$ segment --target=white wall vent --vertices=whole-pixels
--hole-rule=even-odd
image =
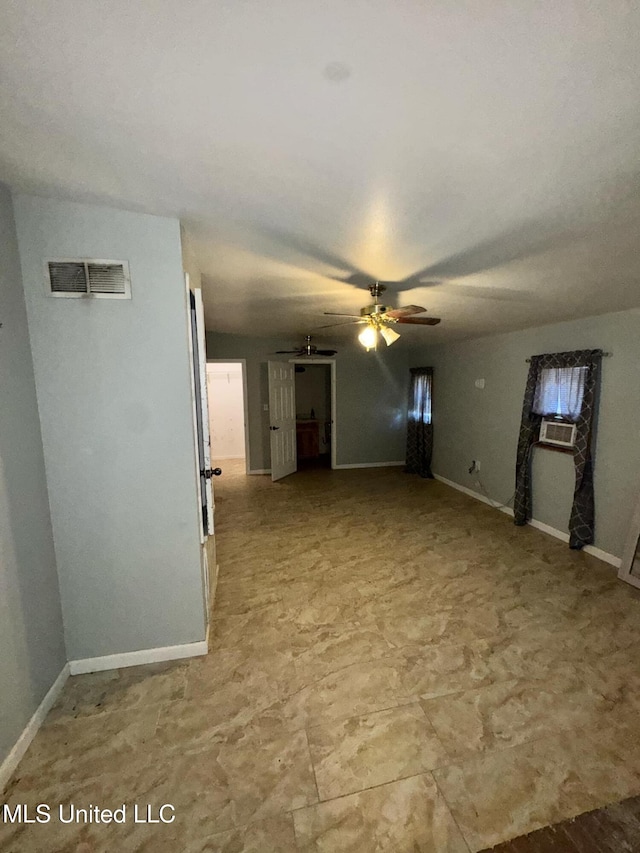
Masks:
[[[46,262],[46,276],[47,292],[49,296],[131,299],[130,275],[128,262],[124,261],[85,259],[75,259],[73,260],[52,260]]]
[[[543,419],[541,423],[539,441],[543,443],[564,447],[571,448],[575,445],[576,425],[572,423],[563,422],[555,420],[549,420]]]

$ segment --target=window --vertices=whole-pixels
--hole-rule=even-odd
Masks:
[[[549,368],[541,370],[535,393],[533,405],[533,412],[546,418],[555,418],[575,423],[579,417],[582,405],[587,367],[570,367],[566,368]]]
[[[427,374],[414,374],[413,378],[412,399],[412,405],[409,411],[409,419],[418,422],[426,424],[431,424],[432,410],[432,376],[430,372]]]
[[[410,369],[410,382],[407,412],[407,439],[405,472],[414,473],[426,478],[432,478],[431,464],[433,443],[432,407],[433,367],[416,367]]]
[[[514,502],[514,520],[517,525],[523,525],[532,518],[531,469],[531,450],[537,443],[548,451],[554,444],[559,451],[572,454],[575,468],[575,481],[574,500],[569,523],[570,547],[577,550],[593,542],[594,530],[594,506],[592,438],[597,409],[602,350],[596,349],[570,351],[531,355],[524,395],[516,461],[516,490]]]

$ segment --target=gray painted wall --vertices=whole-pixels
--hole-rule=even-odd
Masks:
[[[203,640],[205,632],[195,476],[185,294],[179,225],[176,220],[20,195],[15,198],[15,211],[38,395],[68,655],[72,660]],[[129,260],[133,297],[130,301],[51,298],[44,294],[44,259],[86,257]]]
[[[336,360],[337,426],[337,465],[400,461],[404,459],[406,435],[406,406],[408,387],[407,351],[401,349],[367,353],[361,346],[341,342]],[[289,357],[273,355],[278,350],[291,348],[291,340],[255,338],[208,332],[207,337],[207,354],[209,358],[245,358],[247,362],[247,387],[249,414],[250,470],[270,469],[269,429],[269,414],[263,408],[268,402],[267,360],[285,360]]]
[[[41,434],[20,267],[11,200],[8,190],[0,185],[0,318],[3,324],[0,330],[0,762],[6,757],[34,712],[66,663],[61,608],[46,483]]]
[[[460,343],[439,346],[413,351],[413,363],[434,365],[434,472],[455,482],[479,491],[467,470],[473,458],[481,461],[481,478],[492,499],[505,503],[513,493],[516,448],[529,355],[584,348],[601,348],[614,354],[603,362],[595,468],[596,529],[595,546],[620,557],[633,509],[640,495],[640,395],[638,388],[640,357],[640,311],[632,310]],[[572,456],[536,448],[533,459],[533,518],[558,529],[567,532],[574,485],[574,470]],[[485,378],[485,390],[474,388],[476,378]]]

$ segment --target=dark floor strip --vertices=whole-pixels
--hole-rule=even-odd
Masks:
[[[481,852],[482,853],[638,853],[640,849],[640,797],[632,797],[621,802],[583,814],[577,817],[512,840]]]

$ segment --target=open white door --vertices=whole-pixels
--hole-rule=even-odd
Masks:
[[[627,538],[622,556],[621,565],[618,573],[618,577],[636,588],[640,588],[640,500],[639,500],[632,518],[631,525]]]
[[[215,545],[213,541],[207,542],[208,537],[214,535],[214,495],[211,478],[215,474],[220,473],[220,469],[211,470],[211,460],[208,403],[206,381],[206,345],[202,297],[200,289],[190,289],[188,275],[186,279],[189,302],[189,327],[192,359],[192,390],[194,413],[195,434],[197,449],[198,486],[200,509],[200,536],[202,547],[202,560],[207,616],[213,590],[212,577],[215,577]],[[214,557],[209,564],[208,552]]]
[[[200,289],[190,290],[190,299],[192,342],[194,357],[194,369],[196,420],[198,432],[198,449],[202,512],[202,540],[208,535],[214,533],[214,496],[211,479],[213,472],[211,468],[211,458],[208,401],[206,383],[206,345],[202,297]]]
[[[295,366],[287,362],[268,361],[268,367],[271,459],[272,481],[279,480],[297,470],[295,387]]]

